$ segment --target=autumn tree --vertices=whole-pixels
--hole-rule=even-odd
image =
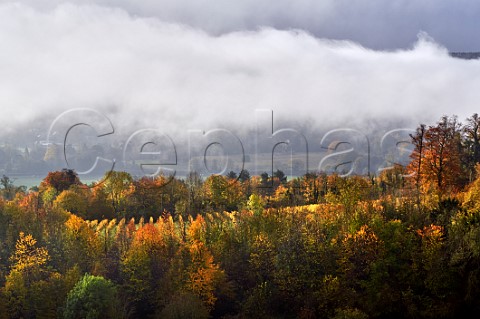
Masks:
[[[31,280],[38,277],[44,269],[44,267],[49,259],[48,251],[42,247],[37,247],[37,242],[31,235],[20,232],[19,238],[15,246],[15,253],[10,257],[13,264],[12,271],[20,272],[24,274],[27,281]]]
[[[409,172],[416,174],[417,185],[423,183],[425,187],[432,187],[439,192],[439,195],[445,194],[447,191],[461,188],[464,184],[465,180],[464,170],[461,164],[462,149],[461,144],[460,124],[455,117],[451,117],[443,116],[436,126],[430,126],[424,132],[421,125],[416,134],[412,138],[415,150],[412,154],[412,162],[408,165]]]
[[[319,202],[320,197],[325,195],[326,185],[326,176],[323,174],[307,173],[302,177],[301,182],[301,188],[305,204],[315,204]]]
[[[176,210],[177,203],[182,202],[188,201],[188,188],[186,184],[182,181],[176,178],[170,179],[163,175],[160,175],[156,178],[155,182],[157,186],[157,195],[160,201],[156,206],[156,214],[151,215],[160,215],[166,211],[172,213]]]
[[[34,198],[34,194],[28,196],[24,196],[15,200],[5,204],[4,211],[7,218],[10,222],[6,225],[7,229],[7,236],[5,239],[4,243],[13,248],[17,239],[17,237],[20,232],[24,232],[30,234],[35,238],[41,240],[43,235],[43,227],[42,223],[43,219],[43,214],[38,210],[32,209]]]
[[[132,197],[134,204],[135,210],[142,215],[153,215],[154,211],[159,209],[161,198],[160,191],[161,185],[153,179],[149,177],[143,177],[138,180],[133,181],[133,189]]]
[[[237,209],[237,205],[243,198],[242,189],[241,185],[239,181],[235,179],[228,179],[223,176],[219,175],[210,175],[205,181],[203,185],[204,196],[207,201],[208,205],[211,209],[224,210],[233,210]]]
[[[360,301],[361,294],[365,281],[369,280],[372,272],[375,268],[375,262],[382,253],[384,244],[370,227],[363,225],[359,230],[352,234],[348,234],[342,241],[342,252],[338,261],[344,284],[347,288],[345,293],[352,294],[349,299],[353,302],[352,306],[358,306]]]
[[[272,196],[270,196],[271,202],[271,206],[274,207],[284,207],[289,206],[290,202],[291,193],[289,188],[281,184],[275,189],[275,190]]]
[[[265,204],[265,203],[261,196],[256,194],[251,194],[247,202],[247,209],[248,209],[254,213],[254,214],[259,215],[261,214],[264,208]]]
[[[405,167],[399,164],[394,164],[392,168],[386,169],[381,171],[378,177],[378,183],[383,195],[390,194],[395,194],[395,191],[400,190],[405,186],[406,179],[408,179],[406,169]]]
[[[224,280],[224,273],[214,261],[213,257],[205,244],[195,239],[189,246],[190,264],[187,268],[187,276],[185,284],[185,288],[190,291],[201,299],[207,309],[212,310],[217,299],[215,292],[217,288]]]
[[[197,296],[208,310],[212,310],[217,299],[216,292],[217,288],[223,283],[225,279],[224,272],[220,269],[219,265],[214,262],[213,256],[205,243],[206,239],[206,220],[200,215],[194,220],[190,220],[191,224],[187,232],[187,245],[179,251],[184,253],[181,263],[181,267],[183,271],[180,275],[183,288]]]
[[[137,316],[144,317],[153,313],[158,304],[156,297],[160,282],[164,277],[169,265],[168,260],[167,247],[162,235],[158,228],[149,223],[136,230],[133,241],[121,264],[121,270],[124,283],[124,289],[130,302],[131,311],[135,312]]]
[[[480,118],[476,112],[471,117],[467,118],[467,122],[463,128],[464,139],[465,157],[464,165],[468,168],[469,172],[469,181],[471,181],[475,178],[474,174],[476,173],[475,169],[475,165],[480,162]]]
[[[185,181],[186,186],[188,191],[188,212],[191,214],[196,214],[203,206],[203,194],[202,189],[203,181],[201,177],[197,172],[194,171],[189,173]]]
[[[452,268],[448,267],[448,256],[446,252],[445,231],[443,227],[432,224],[416,231],[421,239],[421,247],[420,252],[415,261],[419,266],[417,271],[421,273],[424,281],[424,285],[425,293],[433,297],[426,302],[425,309],[430,309],[424,315],[429,315],[433,317],[438,317],[442,316],[449,317],[456,317],[452,315],[453,309],[451,305],[447,306],[450,302],[449,300],[454,293],[455,284],[454,279],[457,274],[453,272]]]
[[[65,169],[58,171],[50,172],[41,183],[40,188],[47,188],[50,186],[52,187],[59,193],[70,188],[73,185],[82,185],[79,179],[77,174],[74,170],[70,169]]]
[[[359,176],[352,176],[346,177],[334,176],[336,177],[331,179],[333,184],[332,187],[327,194],[326,197],[327,202],[334,204],[341,204],[344,206],[346,213],[351,213],[359,201],[367,199],[369,194],[370,186],[368,181],[366,178]]]
[[[93,271],[102,272],[97,268],[101,265],[98,264],[101,251],[101,242],[95,233],[83,219],[75,215],[71,214],[69,218],[65,223],[65,249],[67,257],[67,266],[71,267],[78,265],[82,272],[95,272]]]
[[[37,241],[31,235],[20,232],[19,238],[15,246],[15,250],[10,259],[12,263],[11,270],[6,279],[5,290],[8,300],[8,309],[12,316],[16,318],[25,317],[34,317],[36,312],[32,305],[34,302],[34,295],[32,295],[32,284],[46,278],[48,274],[47,267],[47,263],[49,259],[49,255],[46,248],[37,246]]]
[[[96,219],[113,218],[117,217],[111,204],[111,200],[109,199],[105,189],[100,185],[95,187],[91,188],[90,195],[89,193],[87,204],[88,219]]]
[[[416,129],[416,133],[410,136],[412,140],[412,144],[414,145],[414,149],[410,157],[412,160],[408,166],[408,170],[409,174],[414,176],[416,190],[419,197],[421,182],[422,182],[423,166],[424,162],[423,162],[425,147],[424,148],[425,140],[426,125],[422,124]],[[418,196],[418,203],[420,199]]]
[[[64,190],[58,195],[54,201],[54,205],[79,216],[86,219],[87,209],[87,196],[78,192],[70,190]]]
[[[102,186],[113,209],[116,215],[121,212],[125,209],[128,196],[132,191],[132,178],[130,174],[126,172],[111,171],[111,172],[106,173]]]

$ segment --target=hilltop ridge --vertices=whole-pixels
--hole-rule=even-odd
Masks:
[[[480,52],[449,52],[450,56],[457,58],[466,59],[466,60],[479,59],[480,57]]]

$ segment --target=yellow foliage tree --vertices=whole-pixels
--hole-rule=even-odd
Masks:
[[[208,310],[212,310],[217,298],[215,295],[215,291],[218,286],[224,279],[224,272],[220,269],[218,265],[214,263],[214,258],[206,246],[202,242],[195,240],[189,247],[189,252],[191,260],[190,266],[187,270],[188,274],[186,284],[186,288],[200,298]]]
[[[49,255],[47,249],[42,247],[37,247],[37,241],[29,234],[26,235],[20,231],[20,236],[15,245],[15,251],[10,258],[13,264],[10,272],[6,279],[5,287],[5,291],[8,301],[7,305],[8,311],[13,318],[34,317],[36,312],[35,308],[32,304],[38,295],[33,294],[33,287],[36,282],[40,282],[47,277],[46,263],[49,259]]]
[[[44,265],[46,264],[49,259],[49,255],[46,248],[36,246],[37,241],[29,234],[26,235],[22,232],[20,232],[20,236],[16,243],[15,247],[15,251],[10,259],[13,263],[12,270],[25,273],[32,273],[41,270]]]
[[[77,264],[83,272],[97,272],[101,270],[95,268],[97,265],[101,250],[101,243],[94,230],[90,228],[86,222],[81,218],[75,215],[71,214],[69,219],[65,222],[66,230],[66,249],[70,268]]]

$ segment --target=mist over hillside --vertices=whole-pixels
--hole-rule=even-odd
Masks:
[[[202,8],[195,17],[190,14],[196,7],[164,1],[160,4],[124,1],[114,4],[106,0],[96,4],[73,1],[67,3],[52,1],[7,2],[0,4],[0,37],[4,43],[0,56],[0,105],[0,171],[6,174],[44,174],[49,170],[63,168],[70,157],[70,166],[85,171],[97,156],[115,161],[118,169],[126,168],[124,163],[127,140],[138,132],[153,130],[174,144],[180,171],[186,173],[192,158],[201,158],[205,147],[201,132],[223,129],[225,150],[210,148],[212,158],[230,154],[237,156],[244,151],[246,165],[256,173],[272,168],[267,160],[260,169],[253,164],[255,154],[272,154],[271,139],[256,142],[256,126],[261,122],[262,138],[280,129],[290,130],[281,142],[288,140],[290,144],[278,148],[275,152],[286,153],[315,153],[309,163],[297,164],[297,172],[318,169],[319,163],[329,150],[322,139],[332,130],[344,129],[346,137],[336,136],[330,143],[352,138],[362,141],[358,147],[365,153],[368,145],[372,167],[359,169],[358,173],[375,172],[383,160],[381,141],[386,133],[399,129],[415,129],[419,123],[434,124],[441,115],[458,115],[460,122],[478,110],[480,62],[474,53],[460,53],[476,44],[473,39],[469,45],[455,45],[452,31],[469,33],[469,25],[457,25],[448,33],[432,23],[430,29],[416,24],[400,30],[397,37],[388,37],[393,29],[379,11],[371,11],[382,28],[375,29],[376,39],[364,36],[370,27],[342,2],[316,5],[306,12],[306,2],[300,1],[294,11],[281,2],[276,9],[262,16],[250,1],[238,7],[237,13],[226,7],[217,7],[209,24],[205,17],[210,16],[212,8]],[[67,141],[64,131],[48,138],[49,127],[66,112],[80,108],[94,110],[98,117],[91,122],[86,114],[76,117],[84,125],[71,131]],[[340,16],[352,17],[351,22],[358,30],[323,32],[321,26]],[[415,12],[400,8],[390,18],[399,23],[401,16],[417,22],[422,17],[434,20],[422,7]],[[460,16],[469,21],[465,10],[450,16],[449,5],[434,10],[448,19]],[[111,123],[113,133],[100,137],[95,128],[102,123],[101,118]],[[256,110],[268,110],[273,114],[258,122]],[[322,15],[302,23],[297,15],[310,16],[316,12]],[[215,158],[218,171],[225,166],[219,158]],[[478,7],[466,1],[471,13]],[[170,155],[164,154],[166,163],[173,161]],[[179,15],[175,8],[184,8],[184,15]],[[238,170],[238,162],[230,168]]]

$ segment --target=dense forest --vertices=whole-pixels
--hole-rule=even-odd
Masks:
[[[407,167],[395,164],[373,176],[341,176],[337,174],[311,173],[289,180],[280,169],[271,175],[250,176],[248,171],[205,177],[192,173],[184,179],[163,177],[134,179],[126,172],[109,172],[98,184],[84,185],[73,170],[51,171],[36,188],[17,187],[6,175],[1,179],[0,224],[0,318],[437,318],[476,317],[480,309],[480,119],[475,113],[463,126],[455,117],[443,116],[434,126],[420,125],[410,139],[414,149]]]

